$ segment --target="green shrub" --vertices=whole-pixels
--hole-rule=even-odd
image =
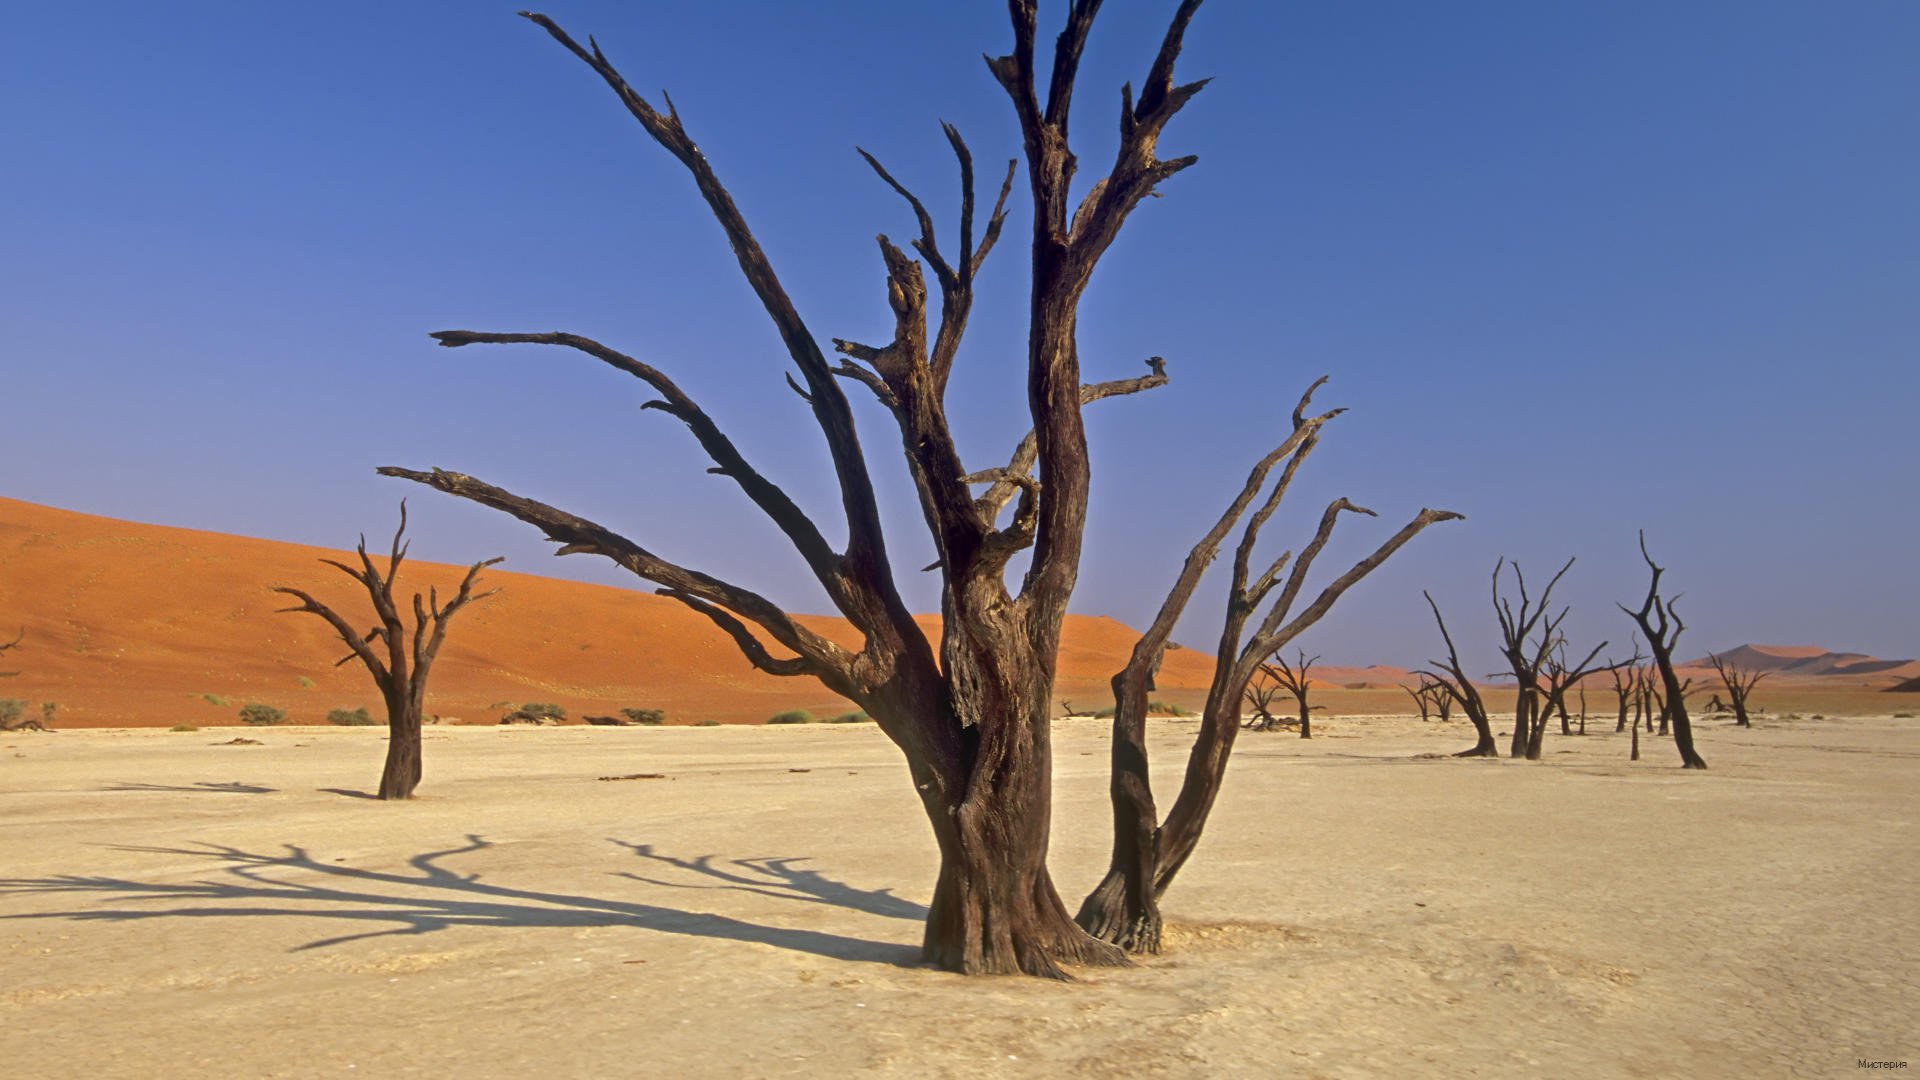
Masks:
[[[261,726],[278,725],[286,719],[283,711],[273,706],[260,703],[250,703],[243,706],[239,711],[240,718],[248,725]]]
[[[309,677],[303,675],[297,678],[298,684],[303,688],[311,689],[315,686],[315,682]]]
[[[202,695],[203,700],[210,704],[223,707],[228,704],[228,700],[219,695],[208,693]]]
[[[712,719],[706,719],[696,722],[695,726],[707,727],[714,726],[720,726],[720,722]]]
[[[26,702],[14,699],[0,699],[0,723],[11,723],[22,716],[26,707]]]
[[[864,723],[873,721],[871,717],[863,711],[856,711],[838,715],[828,719],[824,722],[835,724]]]
[[[634,724],[653,726],[663,725],[667,716],[664,709],[637,708],[625,708],[618,711],[621,715]]]
[[[566,710],[558,705],[534,702],[522,704],[512,710],[502,719],[502,723],[524,722],[529,723],[545,723],[563,719],[566,715]]]
[[[1147,716],[1170,717],[1175,717],[1191,715],[1191,711],[1176,705],[1156,700],[1149,703],[1147,710]]]
[[[169,727],[169,731],[182,733],[191,732],[196,732],[200,729],[197,726],[188,724],[180,724]]]
[[[809,724],[815,722],[814,716],[806,710],[790,710],[775,715],[768,720],[767,724]]]
[[[374,726],[378,724],[365,707],[359,707],[351,710],[340,708],[330,710],[327,715],[328,723],[337,726]]]

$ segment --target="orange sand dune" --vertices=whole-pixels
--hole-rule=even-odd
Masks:
[[[1816,646],[1782,646],[1746,644],[1717,653],[1722,659],[1749,671],[1770,673],[1769,682],[1809,682],[1831,687],[1846,686],[1880,688],[1920,674],[1920,660],[1883,660],[1860,653],[1829,651]],[[1688,672],[1709,682],[1719,679],[1708,657],[1701,657],[1682,664]]]
[[[25,639],[3,666],[21,674],[0,684],[0,696],[57,703],[60,726],[100,726],[234,723],[241,704],[260,701],[283,709],[291,722],[322,722],[330,708],[365,706],[380,716],[377,694],[358,663],[335,668],[345,649],[318,618],[275,612],[287,599],[267,591],[276,584],[297,584],[345,611],[372,615],[357,585],[316,559],[350,557],[337,551],[221,534],[131,523],[0,498],[0,628],[25,627]],[[471,723],[497,720],[504,702],[552,701],[575,717],[631,707],[665,708],[671,724],[756,722],[793,707],[831,716],[853,708],[811,679],[782,679],[756,672],[705,618],[668,599],[630,590],[495,570],[488,577],[503,593],[463,612],[454,624],[433,675],[429,711]],[[1123,664],[1137,634],[1111,618],[1070,616],[1064,632],[1058,693],[1082,706],[1107,704],[1106,681]],[[1205,689],[1212,658],[1191,649],[1170,652],[1159,681],[1164,690]],[[409,561],[399,576],[403,591],[455,588],[464,568]],[[844,644],[857,646],[860,638],[843,619],[809,615],[803,621]]]

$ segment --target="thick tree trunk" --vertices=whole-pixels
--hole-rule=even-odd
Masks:
[[[1514,758],[1525,758],[1530,740],[1534,715],[1537,705],[1532,690],[1522,687],[1517,693],[1514,728],[1510,740],[1508,756]]]
[[[1735,718],[1736,727],[1751,727],[1744,694],[1731,695]]]
[[[386,758],[378,791],[378,798],[385,800],[410,800],[422,776],[421,730],[422,718],[419,708],[404,700],[388,704],[389,733]]]
[[[1158,816],[1150,785],[1144,718],[1148,675],[1131,665],[1112,679],[1116,706],[1111,747],[1110,796],[1114,809],[1113,847],[1106,876],[1083,901],[1075,921],[1094,937],[1131,953],[1157,954],[1160,949],[1162,924],[1153,882],[1157,865]]]
[[[1057,634],[1029,634],[1019,619],[979,605],[988,589],[982,585],[980,595],[965,595],[950,611],[943,648],[951,704],[962,738],[960,767],[937,775],[925,767],[913,770],[941,852],[941,863],[923,939],[923,959],[944,969],[969,974],[1020,974],[1065,978],[1062,964],[1125,965],[1125,951],[1091,936],[1076,923],[1055,888],[1047,868],[1051,813],[1051,707]]]
[[[1311,726],[1310,709],[1303,698],[1299,705],[1300,738],[1306,739],[1311,738]]]

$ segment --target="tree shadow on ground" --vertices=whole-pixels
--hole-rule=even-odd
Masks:
[[[292,951],[319,949],[372,938],[426,934],[452,927],[547,928],[627,927],[668,934],[759,943],[835,959],[906,966],[919,961],[916,947],[801,929],[767,926],[737,919],[636,902],[483,883],[480,873],[458,873],[442,865],[447,859],[488,849],[493,844],[474,834],[464,846],[419,854],[407,861],[412,872],[375,871],[321,861],[299,845],[284,845],[284,854],[257,853],[223,845],[201,844],[189,848],[125,847],[118,850],[200,858],[222,864],[219,877],[179,883],[84,875],[0,879],[0,895],[57,894],[95,895],[111,906],[82,910],[6,914],[1,919],[59,919],[116,922],[172,918],[296,917],[337,919],[377,928],[310,941]],[[147,905],[167,901],[186,902],[165,908]]]
[[[927,907],[893,895],[890,889],[862,890],[797,865],[809,861],[802,857],[762,857],[735,859],[721,863],[718,856],[709,855],[688,859],[661,854],[651,845],[612,840],[642,858],[703,876],[720,884],[669,881],[624,871],[617,876],[652,885],[683,889],[715,889],[740,891],[781,899],[836,906],[880,916],[922,922],[929,914]]]
[[[113,792],[159,792],[265,794],[276,792],[274,788],[239,782],[217,782],[203,781],[187,785],[168,785],[164,784],[120,782],[104,786],[99,790]]]
[[[363,790],[334,787],[315,789],[323,793],[334,794],[346,797],[367,800],[379,801],[377,795]]]

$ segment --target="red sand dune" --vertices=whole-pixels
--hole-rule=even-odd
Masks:
[[[1837,687],[1881,688],[1920,674],[1920,660],[1881,660],[1861,653],[1835,652],[1812,646],[1782,646],[1745,644],[1716,654],[1746,670],[1770,673],[1769,683],[1798,682]],[[1682,666],[1704,683],[1715,683],[1718,678],[1708,656],[1686,661]]]
[[[0,498],[0,629],[24,625],[25,639],[3,666],[21,673],[0,683],[0,697],[58,703],[58,724],[76,726],[236,723],[239,706],[256,701],[282,708],[292,722],[322,722],[329,709],[364,705],[379,716],[378,698],[360,665],[333,666],[346,650],[318,618],[276,612],[288,599],[267,590],[277,584],[296,584],[349,612],[371,612],[356,584],[315,560],[344,553],[231,535],[137,524]],[[853,709],[810,679],[782,679],[756,672],[706,619],[671,600],[631,590],[495,570],[488,577],[503,593],[466,610],[455,621],[432,677],[429,711],[469,722],[494,722],[507,702],[556,702],[575,717],[631,707],[665,708],[671,723],[755,722],[792,707],[833,715]],[[1123,664],[1137,634],[1114,619],[1075,615],[1064,628],[1058,695],[1085,709],[1110,704],[1106,680]],[[1204,688],[1211,676],[1211,656],[1184,648],[1169,653],[1158,682],[1164,690]],[[464,568],[408,561],[400,573],[401,592],[454,589]],[[838,617],[808,616],[802,621],[844,644],[858,646],[858,635]]]

